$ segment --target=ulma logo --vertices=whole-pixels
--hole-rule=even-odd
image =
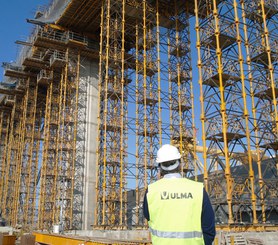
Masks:
[[[176,199],[193,199],[193,197],[191,192],[185,193],[187,192],[183,193],[170,193],[166,191],[162,191],[164,192],[161,192],[161,200]]]
[[[164,200],[169,199],[169,193],[165,191],[164,190],[161,194],[161,200]]]

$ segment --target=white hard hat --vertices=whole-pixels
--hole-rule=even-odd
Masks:
[[[163,166],[163,162],[167,162],[171,161],[178,160],[181,158],[181,155],[176,147],[169,144],[165,144],[158,150],[157,155],[156,162],[161,164],[161,168],[164,170],[172,170],[178,167],[180,163],[180,161],[177,161],[173,164],[169,166]]]

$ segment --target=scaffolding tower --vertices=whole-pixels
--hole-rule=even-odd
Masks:
[[[274,54],[276,49],[270,47],[270,40],[268,28],[272,29],[275,36],[277,4],[264,1],[241,2],[233,1],[214,1],[209,5],[203,5],[201,1],[195,1],[196,14],[196,25],[199,73],[201,97],[201,113],[203,144],[208,151],[204,151],[204,159],[211,161],[204,169],[204,178],[206,187],[209,192],[214,207],[217,222],[230,224],[245,223],[256,225],[266,223],[266,214],[269,217],[277,212],[277,198],[268,194],[273,192],[272,188],[277,185],[277,151],[275,147],[277,140],[277,123],[274,118],[277,117],[276,87],[274,81],[276,60]],[[269,205],[267,213],[264,205],[267,201]],[[274,174],[269,179],[265,176],[271,172]],[[256,157],[252,156],[252,152],[256,152]],[[267,184],[262,180],[267,178]],[[268,160],[261,163],[266,157]],[[270,217],[268,222],[272,222]],[[272,201],[268,202],[269,197]]]
[[[80,227],[82,207],[80,197],[80,183],[74,180],[82,179],[84,164],[80,158],[84,143],[82,123],[77,125],[78,120],[84,121],[84,112],[81,105],[85,100],[79,105],[79,78],[80,58],[82,53],[83,58],[94,59],[96,51],[91,47],[87,37],[73,32],[37,26],[22,50],[21,59],[21,65],[5,64],[5,75],[17,83],[16,88],[6,89],[12,93],[2,100],[4,108],[1,115],[1,136],[4,141],[2,146],[3,152],[1,170],[1,199],[3,214],[8,224],[15,226],[20,223],[26,230],[35,228],[50,230],[54,224],[60,225],[63,230],[67,230]],[[11,106],[9,116],[4,118],[7,113],[7,105]],[[84,88],[84,84],[81,84],[80,89]],[[76,139],[80,135],[78,143]]]

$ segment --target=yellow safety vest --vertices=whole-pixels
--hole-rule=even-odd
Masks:
[[[200,245],[204,244],[203,236],[201,226],[201,217],[203,197],[203,184],[184,178],[164,178],[154,183],[149,185],[147,196],[149,215],[150,215],[149,226],[152,238],[152,244],[157,245]]]

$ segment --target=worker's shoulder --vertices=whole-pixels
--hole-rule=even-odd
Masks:
[[[200,182],[186,178],[164,178],[160,179],[150,184],[149,183],[149,188],[155,187],[160,185],[167,184],[170,182],[175,181],[175,182],[179,182],[181,185],[182,183],[186,184],[191,183],[189,184],[196,185],[202,187],[203,187],[203,183],[201,182]]]
[[[163,180],[164,179],[160,179],[156,181],[149,184],[148,187],[149,188],[160,184]]]
[[[148,190],[155,189],[155,188],[159,188],[159,186],[163,185],[164,182],[165,184],[165,179],[163,178],[161,179],[160,179],[154,182],[149,184],[148,186]]]
[[[200,190],[204,188],[204,184],[201,182],[190,179],[184,178],[186,183],[186,184],[190,184],[191,187],[192,185],[192,187],[200,189]]]
[[[187,178],[183,178],[184,180],[190,182],[190,183],[203,186],[203,183],[201,182],[190,179]]]

